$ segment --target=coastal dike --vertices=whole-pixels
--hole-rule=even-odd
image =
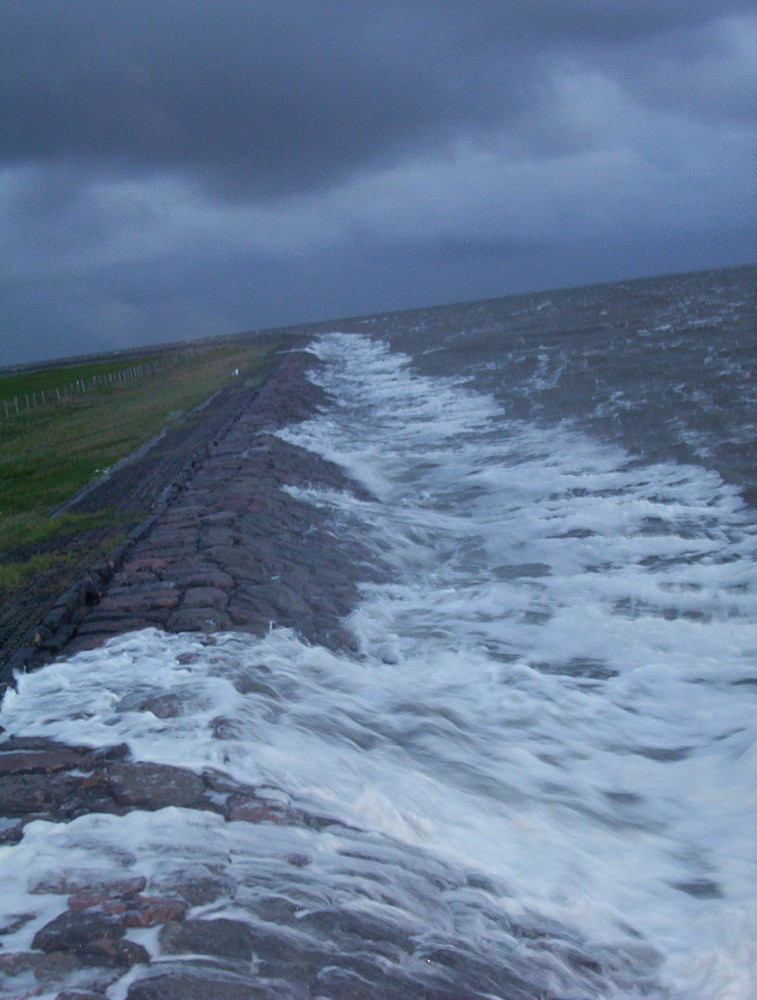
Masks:
[[[13,681],[13,672],[34,669],[62,655],[99,645],[114,635],[151,626],[174,632],[234,629],[262,634],[273,624],[295,627],[304,637],[336,647],[349,640],[339,627],[340,618],[351,607],[357,592],[347,569],[351,560],[330,535],[317,510],[282,491],[282,486],[325,485],[356,490],[337,467],[274,436],[277,429],[307,417],[322,400],[322,392],[307,379],[307,369],[317,362],[305,349],[308,338],[299,336],[276,355],[258,389],[226,387],[201,406],[195,420],[169,430],[82,493],[66,509],[83,513],[107,507],[123,514],[129,527],[127,537],[96,564],[73,567],[57,595],[35,587],[35,580],[2,609],[0,623],[0,695]],[[150,514],[129,525],[129,512],[148,509]]]
[[[303,638],[337,649],[350,648],[352,639],[339,623],[358,598],[352,567],[359,565],[361,578],[375,576],[365,552],[347,544],[318,508],[296,498],[286,487],[322,486],[366,494],[336,466],[277,437],[277,429],[308,417],[325,399],[306,374],[316,361],[302,341],[275,357],[259,390],[242,394],[219,394],[203,409],[204,417],[191,435],[165,438],[97,487],[128,503],[130,491],[150,489],[156,496],[152,512],[105,563],[92,568],[57,600],[2,668],[5,690],[14,683],[13,671],[39,669],[52,659],[99,646],[119,634],[146,628],[199,633],[210,646],[216,631],[230,629],[263,636],[274,624],[295,628]],[[0,995],[31,996],[43,991],[61,1000],[105,1000],[107,989],[123,976],[137,976],[128,988],[128,1000],[245,1000],[311,996],[302,983],[322,976],[323,955],[298,951],[287,918],[272,922],[267,939],[253,933],[244,921],[191,916],[198,907],[234,896],[237,886],[207,865],[197,864],[173,879],[120,878],[94,868],[65,867],[30,883],[30,892],[59,902],[59,912],[35,933],[31,946],[0,954]],[[174,806],[230,824],[324,832],[347,829],[336,819],[295,808],[283,790],[249,785],[212,770],[202,771],[135,760],[126,744],[99,747],[67,745],[44,737],[0,736],[0,846],[20,843],[28,824],[40,821],[66,824],[90,814],[124,816],[135,810],[150,814]],[[145,701],[144,708],[163,719],[179,711],[168,693]],[[145,947],[128,937],[135,928],[156,934],[162,958],[154,962]],[[293,851],[286,860],[293,871],[311,864],[311,856]],[[3,932],[11,933],[31,917],[23,914]],[[80,502],[94,504],[103,501],[92,489]],[[249,957],[254,946],[260,968],[251,974]],[[348,1000],[337,982],[328,995]]]

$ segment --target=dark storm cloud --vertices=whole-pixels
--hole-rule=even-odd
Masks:
[[[492,296],[518,290],[749,261],[757,251],[757,0],[169,0],[0,0],[0,299],[6,323],[0,362],[126,345],[427,303]]]
[[[6,0],[2,8],[3,58],[3,121],[0,155],[8,163],[71,161],[126,175],[179,170],[227,194],[282,194],[337,182],[353,171],[392,162],[409,151],[452,144],[462,134],[477,134],[534,116],[553,98],[546,69],[559,52],[600,64],[611,56],[632,70],[634,49],[644,45],[676,46],[693,37],[716,16],[743,11],[752,4],[703,1],[611,3],[601,0],[520,0],[358,3],[340,0],[252,3],[247,0],[112,3],[89,0],[47,0],[42,4]],[[697,74],[689,54],[688,76]]]
[[[119,172],[184,171],[231,191],[280,193],[330,182],[362,164],[378,162],[431,137],[442,137],[451,123],[490,117],[505,68],[489,89],[480,89],[488,70],[462,61],[448,41],[446,18],[421,16],[412,6],[341,3],[199,3],[109,3],[46,2],[44,19],[30,15],[28,3],[5,9],[5,100],[2,154],[10,162],[70,160],[96,164]]]

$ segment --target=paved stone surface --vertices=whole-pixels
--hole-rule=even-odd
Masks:
[[[167,966],[155,974],[137,981],[129,989],[127,1000],[288,1000],[296,996],[290,992],[275,993],[263,986],[253,977],[207,964],[193,963],[189,966],[182,962],[174,966]]]
[[[165,954],[201,953],[221,957],[250,961],[252,958],[255,935],[252,929],[245,923],[225,918],[208,920],[189,920],[164,924],[160,934],[161,946]]]
[[[122,745],[102,748],[71,747],[43,739],[10,739],[0,743],[0,798],[5,816],[15,821],[0,832],[0,844],[18,842],[25,824],[33,820],[66,821],[89,812],[121,815],[133,809],[153,811],[171,806],[216,812],[228,821],[298,826],[319,830],[333,822],[327,817],[313,815],[287,806],[288,796],[281,790],[242,784],[211,770],[199,775],[185,768],[125,759],[126,748]],[[147,887],[144,878],[113,879],[112,874],[88,868],[80,871],[51,872],[37,877],[30,887],[32,892],[113,897],[135,896]],[[21,760],[25,773],[18,774]]]
[[[144,947],[126,936],[131,929],[162,928],[157,938],[162,956],[177,954],[243,962],[246,972],[204,964],[205,959],[184,959],[180,972],[167,972],[165,957],[155,968],[156,973],[130,987],[129,997],[267,997],[295,996],[259,983],[250,973],[253,947],[265,947],[245,923],[231,920],[184,920],[189,909],[235,898],[237,886],[231,878],[201,863],[188,861],[180,872],[156,872],[148,884],[144,876],[116,875],[107,868],[86,867],[36,873],[28,885],[30,893],[61,897],[61,912],[36,932],[32,951],[0,954],[0,997],[32,997],[59,985],[59,997],[80,1000],[104,997],[106,987],[134,966],[152,968],[152,959]],[[22,837],[24,825],[32,820],[65,821],[87,812],[123,814],[133,808],[155,810],[173,806],[216,812],[228,822],[307,827],[311,829],[340,828],[337,822],[288,807],[288,796],[278,788],[247,786],[211,769],[200,776],[183,768],[129,760],[124,745],[100,748],[72,747],[44,739],[10,738],[0,744],[0,801],[15,818],[13,826],[0,830],[0,843],[14,843]],[[28,920],[22,914],[10,926],[0,928],[0,935],[12,933]],[[293,867],[307,867],[311,858],[298,854],[289,859]]]
[[[18,999],[46,994],[61,1000],[103,1000],[108,993],[134,1000],[463,1000],[501,994],[483,964],[475,988],[450,988],[447,972],[458,956],[432,953],[420,957],[402,920],[396,926],[365,914],[321,906],[311,914],[266,888],[240,885],[210,862],[188,857],[181,870],[156,871],[148,880],[89,867],[36,873],[29,890],[60,899],[59,913],[36,931],[32,951],[0,954],[0,996]],[[340,650],[352,642],[340,622],[358,598],[353,567],[360,565],[360,577],[381,578],[364,551],[342,539],[321,511],[289,495],[281,487],[317,485],[360,492],[339,468],[276,438],[276,428],[308,416],[323,398],[305,378],[309,355],[296,351],[286,356],[255,399],[218,437],[154,519],[129,545],[120,568],[90,584],[67,611],[66,625],[40,629],[39,658],[97,646],[115,634],[152,624],[168,630],[208,632],[227,627],[262,635],[274,623],[296,629],[305,638]],[[47,739],[0,737],[1,844],[16,843],[30,821],[67,822],[87,813],[115,814],[172,807],[213,812],[229,824],[264,826],[274,840],[286,827],[343,836],[349,831],[331,818],[297,809],[283,790],[242,784],[210,768],[201,775],[179,767],[133,761],[124,745],[97,748],[64,746]],[[118,710],[143,709],[169,720],[181,710],[175,695],[131,694]],[[285,858],[295,878],[305,884],[317,855],[294,851]],[[233,907],[244,896],[248,903],[237,911],[252,921],[206,916],[206,907]],[[240,691],[272,693],[262,672],[236,681]],[[534,1000],[514,979],[507,984],[508,1000]],[[30,916],[20,913],[0,935],[14,933]],[[406,971],[411,957],[421,973]],[[257,890],[250,912],[250,888]]]
[[[70,502],[69,510],[81,512],[111,509],[118,520],[95,527],[71,532],[70,545],[81,555],[66,562],[58,562],[34,573],[22,590],[12,595],[0,594],[0,689],[10,680],[12,671],[28,664],[38,665],[48,654],[55,655],[70,638],[70,618],[83,602],[98,600],[123,556],[136,538],[143,537],[153,511],[185,481],[242,409],[253,405],[256,389],[236,380],[177,423],[171,426],[147,450],[140,449],[122,466],[103,477],[86,492]],[[6,557],[23,559],[57,550],[62,542],[58,540],[41,540],[5,553]],[[114,546],[105,558],[92,554],[110,545]],[[117,535],[126,532],[126,541],[117,544]],[[256,338],[255,343],[262,343],[267,338]]]
[[[210,632],[227,627],[262,634],[274,623],[298,629],[304,637],[337,647],[350,643],[339,622],[358,596],[349,565],[358,553],[348,550],[316,508],[290,497],[281,487],[316,484],[358,490],[338,468],[274,437],[276,428],[310,415],[323,397],[304,375],[313,358],[301,352],[286,354],[252,403],[213,440],[165,505],[125,551],[121,567],[84,588],[61,626],[53,622],[38,629],[35,659],[97,646],[113,635],[149,625],[175,631]],[[83,868],[37,874],[30,891],[61,896],[61,913],[36,932],[32,952],[4,955],[0,967],[0,990],[21,998],[59,981],[61,1000],[102,997],[109,983],[134,965],[151,965],[147,950],[126,936],[131,928],[163,927],[157,939],[164,954],[205,955],[204,959],[186,959],[172,972],[166,962],[129,986],[129,998],[247,998],[296,995],[258,982],[251,973],[252,931],[237,920],[185,920],[188,908],[233,898],[238,887],[225,876],[197,862],[178,873],[155,874],[147,894],[145,878],[115,878],[111,872]],[[65,746],[45,739],[9,738],[0,743],[0,800],[3,804],[0,843],[18,842],[28,821],[65,822],[90,812],[123,814],[133,809],[156,810],[171,806],[216,812],[229,822],[323,829],[332,821],[291,808],[284,792],[243,785],[215,771],[200,775],[182,768],[130,760],[126,746],[94,748]],[[158,718],[173,718],[181,707],[172,693],[131,695],[118,708],[151,710]],[[292,867],[307,867],[311,858],[295,854]],[[222,967],[222,962],[245,963],[245,969]]]
[[[283,491],[282,487],[318,485],[366,494],[336,466],[275,437],[275,429],[310,415],[323,400],[322,392],[305,378],[313,359],[305,351],[287,353],[248,409],[239,414],[142,539],[134,545],[106,588],[81,608],[65,652],[94,647],[119,632],[152,625],[171,631],[211,632],[231,628],[263,635],[273,623],[297,629],[306,639],[339,648],[352,642],[339,623],[358,598],[353,567],[360,560],[362,577],[371,573],[366,554],[337,536],[321,511]]]
[[[129,966],[150,960],[143,946],[124,939],[125,927],[117,915],[87,910],[83,912],[71,911],[63,913],[39,930],[33,939],[33,948],[46,952],[73,952],[82,964]]]

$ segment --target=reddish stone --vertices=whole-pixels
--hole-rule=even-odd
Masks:
[[[196,804],[204,791],[204,783],[200,777],[188,770],[172,766],[153,763],[121,763],[111,766],[109,772],[111,790],[117,802],[122,805],[147,809],[159,809],[169,806],[189,807]]]
[[[86,894],[102,897],[127,897],[141,892],[147,885],[146,879],[142,876],[119,876],[104,870],[82,868],[65,870],[61,872],[49,872],[38,878],[29,891],[36,893],[47,893],[75,895]]]
[[[25,973],[32,973],[37,981],[42,983],[63,977],[82,968],[82,963],[73,955],[69,953],[56,952],[46,953],[36,951],[34,952],[11,952],[0,954],[0,975],[10,978],[21,976]],[[30,997],[38,995],[41,991],[37,985],[28,993],[13,993],[12,997]]]
[[[80,913],[64,912],[42,927],[34,936],[32,948],[46,952],[79,950],[91,941],[104,938],[117,939],[123,938],[125,930],[117,918],[97,913]]]
[[[163,895],[170,893],[172,897],[178,897],[191,906],[203,906],[222,898],[234,898],[238,887],[232,878],[210,870],[207,866],[199,865],[183,871],[171,873],[155,878],[155,886]]]
[[[178,900],[164,897],[138,895],[129,898],[115,899],[102,894],[82,893],[70,897],[68,901],[69,910],[78,912],[95,908],[106,914],[118,916],[125,927],[152,927],[172,921],[182,921],[186,913],[187,905]]]
[[[156,591],[151,595],[150,606],[160,608],[168,609],[176,607],[179,603],[180,595],[177,591],[165,588]]]
[[[145,612],[154,607],[172,608],[178,605],[180,596],[177,592],[161,586],[157,586],[146,590],[136,590],[127,594],[108,595],[100,603],[99,614],[92,614],[92,618],[103,617],[109,617],[115,613]]]
[[[136,572],[152,572],[158,575],[169,568],[172,563],[171,559],[165,557],[161,558],[157,558],[149,554],[140,554],[139,556],[129,560],[128,565],[129,570]]]
[[[35,773],[43,773],[47,774],[73,767],[81,767],[82,761],[81,754],[69,748],[63,746],[53,749],[0,752],[0,774],[13,775]]]
[[[148,964],[150,956],[146,949],[141,945],[126,939],[115,939],[108,936],[91,940],[84,949],[76,948],[77,953],[85,964],[102,964],[130,968],[135,965]]]
[[[101,619],[95,618],[85,621],[77,626],[76,637],[90,637],[102,641],[127,630],[132,630],[134,626],[133,619],[128,619],[128,624],[126,618],[112,618],[106,617]],[[106,608],[106,613],[111,614],[110,610]]]
[[[79,782],[66,773],[56,772],[52,774],[31,774],[0,777],[0,800],[3,804],[3,809],[7,817],[26,816],[30,814],[45,814],[56,811],[64,801],[70,800],[75,793]]]
[[[126,912],[127,904],[126,899],[113,899],[106,893],[84,892],[75,894],[69,897],[68,902],[69,909],[76,912],[97,908],[102,912],[112,915],[120,916]]]
[[[129,968],[134,965],[149,962],[149,956],[145,948],[124,938],[125,926],[116,916],[91,911],[79,912],[66,911],[40,929],[33,939],[32,948],[47,952],[73,952],[84,965],[103,965]]]
[[[125,915],[125,923],[127,927],[150,927],[164,924],[170,921],[183,921],[187,906],[178,900],[159,897],[151,897],[145,896],[134,899],[134,906],[129,906]]]
[[[293,810],[255,797],[242,795],[232,795],[229,799],[226,811],[226,816],[229,821],[240,821],[254,823],[271,823],[277,825],[303,825],[304,815],[298,810]]]
[[[183,607],[190,608],[199,607],[224,609],[228,603],[228,595],[223,591],[214,587],[190,587],[185,594],[183,603]]]

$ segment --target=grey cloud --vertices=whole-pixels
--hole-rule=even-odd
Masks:
[[[511,125],[525,142],[530,132],[522,123],[548,109],[553,96],[546,70],[562,52],[593,63],[622,46],[674,44],[667,39],[695,32],[713,18],[754,4],[709,0],[609,3],[604,0],[509,0],[355,3],[350,0],[278,0],[254,4],[244,0],[159,0],[118,4],[89,0],[46,0],[43,9],[25,0],[6,0],[1,9],[4,66],[2,156],[5,162],[84,163],[121,176],[182,171],[226,197],[274,196],[336,184],[356,171],[391,163],[409,153],[451,147],[461,135],[474,136]]]
[[[524,290],[748,261],[757,250],[755,239],[755,60],[757,0],[256,0],[0,0],[0,222],[4,235],[0,293],[6,324],[0,362],[112,347]]]
[[[6,12],[6,102],[2,154],[9,160],[93,160],[116,171],[187,170],[231,192],[277,193],[310,188],[344,176],[358,165],[380,162],[436,131],[442,133],[449,122],[483,113],[474,73],[464,65],[440,71],[446,55],[442,30],[395,5],[359,6],[339,2],[250,4],[227,0],[217,3],[96,4],[51,1],[44,24],[12,3],[13,18]]]

